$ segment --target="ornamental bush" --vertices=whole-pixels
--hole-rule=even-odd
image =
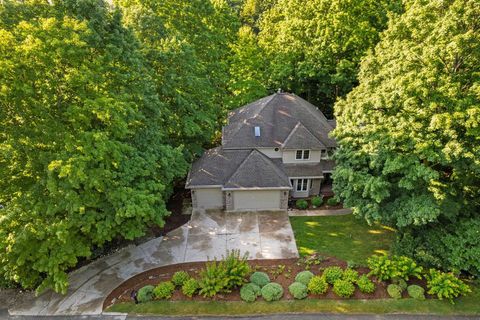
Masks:
[[[395,284],[391,284],[387,286],[387,291],[390,297],[396,299],[401,299],[402,297],[402,289],[399,285]]]
[[[291,295],[296,299],[302,299],[306,298],[308,294],[307,291],[307,287],[304,283],[298,282],[293,282],[288,288]]]
[[[355,289],[354,285],[349,281],[340,279],[335,281],[333,285],[333,289],[334,293],[338,295],[340,297],[348,298],[352,296],[355,290]]]
[[[460,296],[465,295],[471,291],[470,287],[461,280],[451,273],[447,273],[439,271],[435,269],[430,269],[427,277],[427,286],[429,290],[428,293],[437,296],[441,301],[444,297],[449,300],[453,303],[453,298]]]
[[[195,294],[196,294],[200,286],[197,280],[193,278],[190,278],[183,283],[182,288],[182,292],[185,296],[190,297],[191,297]]]
[[[323,202],[323,196],[316,196],[312,198],[311,201],[312,206],[317,207],[321,206]]]
[[[277,283],[267,283],[261,290],[261,294],[265,301],[276,301],[280,299],[283,295],[283,289],[281,285]]]
[[[359,277],[357,281],[357,285],[360,291],[364,293],[372,293],[375,291],[376,287],[376,285],[369,279],[367,275],[363,275]]]
[[[175,288],[175,285],[170,281],[160,282],[153,290],[153,295],[158,299],[167,299],[171,298],[172,295]]]
[[[306,286],[314,276],[314,275],[312,272],[308,271],[301,271],[296,275],[295,280],[297,282],[299,282],[305,285]]]
[[[327,205],[331,206],[335,206],[338,205],[339,201],[334,197],[332,197],[327,200]]]
[[[353,283],[356,283],[358,279],[358,273],[357,271],[350,268],[344,269],[342,279],[345,280],[349,281]]]
[[[267,284],[271,282],[270,281],[269,275],[263,272],[254,272],[250,277],[250,282],[251,282],[257,285],[261,288]]]
[[[138,302],[142,303],[150,301],[153,299],[153,290],[156,288],[152,285],[148,285],[139,289],[137,293],[137,298]]]
[[[324,277],[318,276],[314,276],[309,282],[307,287],[309,292],[313,294],[323,294],[327,292],[328,288],[328,284],[325,279]]]
[[[388,280],[396,276],[397,272],[395,264],[388,256],[384,255],[378,256],[380,255],[373,255],[367,259],[368,266],[371,270],[369,274],[376,276],[379,280],[383,281]]]
[[[296,207],[303,210],[307,208],[308,208],[308,202],[304,199],[300,199],[296,201]]]
[[[225,291],[229,281],[224,264],[220,262],[215,261],[208,262],[205,267],[200,273],[200,281],[199,279],[200,292],[199,293],[205,297],[212,297],[220,292]]]
[[[402,290],[402,292],[406,290],[408,286],[407,282],[402,278],[401,278],[396,277],[392,279],[392,283],[395,284],[397,284]]]
[[[248,263],[248,253],[245,253],[242,257],[239,250],[232,250],[227,252],[227,256],[223,258],[222,263],[225,269],[226,276],[227,280],[226,289],[229,290],[240,286],[247,282],[246,279],[247,276],[251,271],[250,267]]]
[[[332,267],[327,267],[323,272],[323,276],[324,276],[327,283],[332,284],[337,280],[341,279],[343,275],[343,271],[340,267],[336,266],[330,266]]]
[[[261,288],[257,285],[253,283],[250,283],[243,285],[241,289],[240,290],[240,296],[243,301],[247,302],[251,302],[255,301],[257,297],[261,294]]]
[[[172,283],[176,286],[181,286],[183,285],[185,281],[186,281],[191,278],[190,277],[188,273],[184,271],[179,271],[175,272],[171,279]]]
[[[417,285],[411,285],[407,287],[407,291],[410,297],[419,300],[425,300],[425,289]]]
[[[396,276],[408,281],[411,277],[415,277],[421,280],[421,275],[423,271],[423,267],[418,265],[414,260],[408,257],[404,256],[395,256],[391,258],[394,262],[397,274]]]

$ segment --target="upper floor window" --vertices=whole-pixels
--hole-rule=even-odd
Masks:
[[[296,160],[308,160],[310,155],[310,150],[297,150],[296,153]]]

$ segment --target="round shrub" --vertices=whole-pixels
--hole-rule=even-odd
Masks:
[[[178,271],[176,272],[175,272],[171,279],[172,283],[176,286],[183,286],[184,282],[191,278],[190,277],[188,273],[184,271]]]
[[[410,297],[415,299],[418,300],[425,300],[425,290],[421,286],[415,285],[411,285],[407,287],[407,291]]]
[[[344,269],[342,279],[345,280],[349,281],[353,283],[356,283],[358,279],[358,273],[357,271],[350,268]]]
[[[332,197],[327,200],[327,205],[332,206],[334,206],[338,204],[340,202],[334,197]]]
[[[200,287],[199,283],[196,279],[192,278],[190,278],[183,283],[182,288],[182,292],[185,296],[190,297],[197,293],[197,292]]]
[[[308,291],[313,294],[325,294],[328,289],[328,284],[325,279],[324,277],[316,276],[314,276],[310,281],[308,285]]]
[[[304,199],[300,199],[296,201],[296,207],[303,210],[307,208],[308,206],[308,202]]]
[[[171,298],[172,295],[175,288],[174,284],[170,281],[160,282],[154,289],[153,292],[154,296],[158,299],[167,299]]]
[[[255,301],[257,297],[261,294],[261,290],[259,286],[253,283],[250,283],[243,285],[241,289],[240,290],[240,296],[242,300],[247,302],[251,302]]]
[[[367,275],[363,275],[359,277],[357,281],[357,285],[362,293],[372,293],[375,291],[376,287],[376,285],[369,279]]]
[[[293,282],[288,288],[291,295],[296,299],[302,299],[306,298],[308,294],[307,291],[307,286],[304,284],[300,282]]]
[[[269,275],[263,272],[254,272],[250,277],[250,282],[255,284],[259,286],[261,288],[267,284],[271,282],[270,281]]]
[[[327,283],[332,284],[337,280],[342,279],[343,274],[343,270],[340,267],[336,266],[331,266],[333,267],[328,267],[324,270],[323,275],[324,276]]]
[[[403,279],[401,278],[396,277],[392,278],[392,283],[395,284],[396,284],[401,288],[402,292],[406,290],[408,286],[407,282]]]
[[[280,299],[283,295],[283,289],[281,285],[277,283],[267,283],[261,290],[261,294],[263,298],[267,301],[276,301]]]
[[[153,290],[156,288],[150,284],[139,289],[137,293],[137,301],[141,303],[151,301],[153,298]]]
[[[402,296],[402,290],[400,286],[396,284],[391,284],[387,286],[387,291],[390,297],[396,299],[400,299]]]
[[[340,297],[348,298],[352,296],[355,290],[355,286],[349,281],[340,279],[341,280],[336,280],[333,285],[333,289],[334,293],[338,295]]]
[[[308,271],[301,271],[296,275],[295,280],[297,282],[299,282],[305,285],[306,286],[314,276],[314,275],[312,272]]]
[[[321,206],[323,202],[323,197],[320,196],[316,196],[312,198],[311,201],[312,206],[317,207]]]

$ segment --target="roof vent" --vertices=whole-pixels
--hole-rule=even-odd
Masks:
[[[260,137],[260,128],[259,126],[256,126],[254,127],[255,137]]]

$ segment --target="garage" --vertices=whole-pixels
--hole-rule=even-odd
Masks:
[[[211,209],[216,209],[224,207],[223,198],[223,194],[221,188],[200,188],[196,189],[192,189],[192,199],[194,208]]]
[[[233,191],[233,204],[234,210],[279,210],[280,208],[281,190],[252,190],[248,191]]]

